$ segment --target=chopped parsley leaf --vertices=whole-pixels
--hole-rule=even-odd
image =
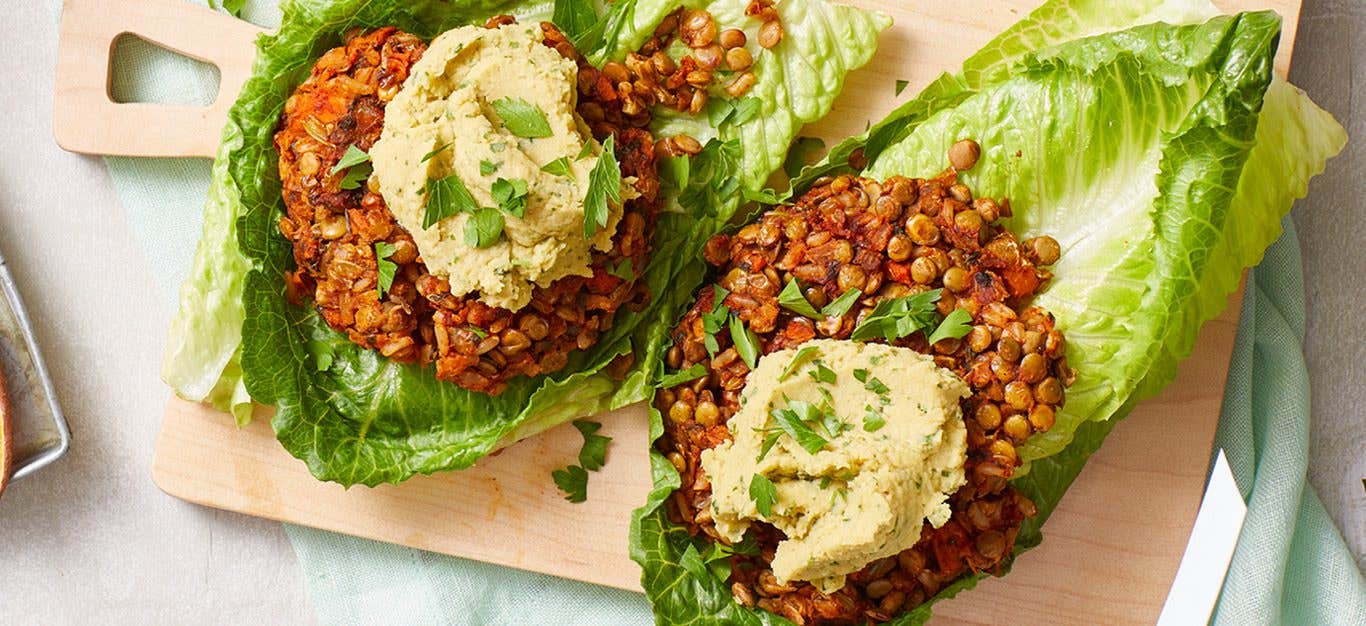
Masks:
[[[502,120],[504,125],[513,135],[523,138],[538,138],[549,137],[553,134],[542,110],[524,99],[508,97],[493,101],[490,105]]]
[[[481,175],[486,176],[492,175],[494,173],[501,167],[501,162],[494,162],[487,160],[480,160],[480,171]]]
[[[729,321],[729,328],[732,341],[737,351],[748,367],[752,370],[756,367],[761,347],[757,335],[745,325],[739,316],[732,316]]]
[[[569,158],[562,156],[546,164],[540,168],[542,172],[548,173],[556,176],[573,178],[573,173],[570,164]]]
[[[834,384],[837,382],[837,376],[835,372],[824,364],[821,360],[814,361],[815,368],[810,374],[813,380],[819,383]]]
[[[819,352],[819,348],[815,346],[807,346],[798,350],[789,364],[782,373],[779,378],[780,382],[787,379],[793,374],[812,356]]]
[[[519,218],[524,217],[528,195],[527,182],[522,179],[507,179],[499,178],[493,184],[491,190],[492,197],[502,211]]]
[[[890,390],[881,380],[875,377],[873,377],[865,382],[865,388],[870,391],[880,396],[888,394]]]
[[[381,241],[374,244],[374,252],[377,263],[378,281],[377,286],[379,298],[383,299],[392,285],[398,266],[394,262],[386,260],[396,252],[396,247],[390,243]]]
[[[861,290],[851,288],[842,294],[840,297],[826,305],[821,312],[825,317],[841,317],[849,311],[862,294]]]
[[[759,513],[765,517],[771,516],[773,506],[777,498],[776,487],[767,477],[756,473],[749,484],[749,495]]]
[[[863,419],[863,430],[867,432],[875,432],[881,429],[885,424],[885,419],[881,412],[874,409],[871,405],[867,405],[865,415]]]
[[[427,153],[421,158],[420,162],[424,163],[430,160],[443,151],[449,148],[453,145],[453,142],[449,142],[438,147]]]
[[[972,315],[964,309],[954,308],[939,324],[927,340],[931,346],[941,340],[951,338],[957,339],[965,336],[972,330]]]
[[[620,168],[614,153],[613,137],[609,136],[603,144],[603,152],[590,172],[588,189],[584,202],[584,238],[589,239],[600,230],[606,228],[609,215],[609,203],[621,203],[621,177]]]
[[[422,224],[423,229],[429,229],[438,222],[463,212],[473,213],[480,208],[459,176],[454,173],[439,180],[428,181],[428,198]]]
[[[664,376],[659,380],[658,385],[661,388],[668,388],[692,381],[708,374],[706,367],[703,363],[698,363],[686,369]]]
[[[354,145],[350,145],[338,161],[329,172],[330,175],[334,175],[344,169],[371,161],[368,153]]]
[[[596,434],[602,425],[597,422],[586,420],[574,420],[573,424],[584,437],[584,443],[579,453],[579,462],[584,469],[594,471],[601,469],[605,463],[606,449],[611,437]]]
[[[810,303],[803,293],[801,286],[796,278],[791,278],[779,294],[779,305],[788,310],[811,319],[818,319],[822,316]]]
[[[489,208],[478,208],[466,222],[464,229],[464,240],[467,245],[477,248],[485,248],[497,243],[503,234],[504,220],[503,213],[497,209]]]
[[[880,301],[855,328],[850,337],[851,340],[864,341],[880,337],[890,342],[926,328],[935,327],[939,322],[939,315],[936,306],[942,291],[937,289],[918,294]]]
[[[586,501],[588,475],[586,470],[580,466],[572,465],[564,469],[552,471],[552,478],[557,486],[565,495],[565,499],[574,503],[580,503]]]
[[[769,413],[775,420],[780,428],[797,442],[804,449],[811,454],[815,454],[825,447],[828,442],[807,425],[807,421],[817,421],[820,416],[820,412],[815,406],[803,401],[791,401],[787,408],[774,410]]]

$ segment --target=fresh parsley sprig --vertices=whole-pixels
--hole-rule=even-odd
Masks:
[[[600,470],[605,464],[607,448],[612,439],[604,435],[597,434],[602,427],[600,423],[587,420],[575,420],[573,424],[583,437],[584,442],[578,455],[579,465],[573,465],[552,472],[552,478],[556,485],[565,495],[565,499],[575,504],[586,500],[587,494],[588,472]]]
[[[609,203],[621,203],[621,176],[620,167],[615,157],[613,136],[609,136],[603,143],[603,150],[589,174],[589,184],[584,203],[584,239],[591,239],[598,231],[606,228],[609,215]]]
[[[378,279],[377,284],[378,296],[382,300],[392,285],[397,269],[397,264],[388,260],[396,251],[396,247],[390,243],[381,241],[375,243],[373,247],[377,264]]]

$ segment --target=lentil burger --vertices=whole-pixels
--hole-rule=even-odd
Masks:
[[[647,112],[627,122],[613,83],[578,54],[558,28],[543,22],[544,45],[578,64],[578,113],[591,121],[596,140],[615,139],[622,175],[635,180],[636,195],[625,202],[625,213],[609,250],[593,252],[590,276],[569,276],[535,289],[529,305],[515,311],[492,307],[471,296],[453,296],[447,281],[428,272],[410,233],[396,223],[371,176],[363,184],[347,183],[347,172],[336,167],[350,146],[368,151],[380,137],[386,107],[427,47],[420,39],[391,27],[354,35],[345,46],[331,50],[318,61],[311,74],[288,101],[276,137],[287,215],[280,220],[280,231],[292,241],[297,269],[286,277],[293,298],[311,298],[327,323],[359,344],[395,360],[435,363],[437,377],[481,393],[500,394],[511,377],[553,373],[566,365],[570,351],[591,348],[621,306],[642,307],[649,296],[636,279],[647,264],[659,192],[653,137],[643,126],[650,120]],[[381,296],[376,243],[392,246],[393,281]],[[506,16],[492,18],[485,27],[494,28],[515,21]]]
[[[961,142],[951,151],[952,168],[933,180],[894,177],[882,182],[845,175],[821,180],[791,206],[772,209],[733,235],[716,235],[703,252],[719,278],[715,286],[705,287],[674,330],[666,364],[673,371],[703,366],[704,376],[658,391],[653,404],[664,416],[664,433],[656,445],[681,474],[681,485],[667,502],[669,519],[708,541],[726,543],[713,518],[711,483],[701,464],[702,453],[734,438],[726,423],[741,410],[750,371],[736,333],[709,332],[707,316],[725,310],[750,330],[762,355],[797,347],[816,339],[850,340],[885,302],[940,290],[934,305],[943,317],[961,309],[972,321],[963,335],[927,343],[930,327],[890,342],[931,356],[935,364],[965,381],[972,392],[960,402],[967,440],[966,483],[948,499],[953,513],[945,524],[925,527],[914,547],[873,561],[852,574],[841,588],[826,594],[809,582],[777,580],[771,563],[782,534],[764,522],[751,526],[755,544],[749,551],[730,547],[728,584],[736,601],[784,616],[798,624],[884,622],[921,603],[965,573],[998,570],[1010,553],[1022,520],[1034,514],[1034,505],[1007,483],[1020,463],[1015,447],[1036,432],[1049,430],[1073,375],[1064,358],[1065,340],[1049,313],[1029,302],[1051,279],[1046,267],[1059,260],[1059,243],[1047,236],[1021,241],[996,221],[1011,214],[1009,201],[975,197],[957,178],[957,170],[971,168],[980,149],[973,142]],[[857,294],[851,306],[833,314],[812,316],[796,312],[782,293],[795,283],[811,308],[827,312],[834,301]]]

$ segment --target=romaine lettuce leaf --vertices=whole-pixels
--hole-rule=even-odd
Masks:
[[[251,401],[241,381],[239,345],[243,318],[242,283],[250,264],[237,245],[236,220],[240,197],[227,175],[228,154],[241,146],[241,130],[231,122],[225,128],[207,197],[201,237],[197,245],[192,272],[181,288],[179,306],[172,319],[163,358],[162,377],[179,395],[190,400],[207,402],[220,410],[233,414],[239,425],[245,425],[251,418]]]
[[[164,377],[185,397],[235,409],[240,421],[251,415],[245,392],[258,403],[277,405],[273,425],[286,450],[305,461],[316,477],[346,484],[396,482],[417,474],[465,467],[499,447],[580,416],[596,413],[643,399],[673,313],[690,295],[670,285],[700,283],[702,268],[695,259],[702,243],[725,224],[742,201],[739,180],[764,180],[770,172],[764,159],[741,163],[739,141],[717,142],[707,151],[717,165],[698,172],[684,185],[698,213],[670,213],[660,217],[653,246],[657,253],[643,276],[655,298],[645,311],[620,311],[612,328],[593,349],[574,355],[559,375],[517,381],[495,399],[434,380],[430,368],[392,363],[345,340],[305,307],[293,307],[284,297],[281,277],[292,263],[288,244],[275,228],[282,206],[272,136],[284,101],[323,51],[340,43],[350,28],[392,25],[428,38],[455,26],[481,22],[491,14],[512,13],[527,21],[551,18],[553,1],[427,0],[412,2],[361,0],[292,0],[284,5],[281,29],[261,38],[254,72],[230,114],[224,149],[215,165],[214,193],[206,209],[206,232],[169,341]],[[809,84],[789,98],[786,85],[767,82],[767,95],[805,103],[788,127],[766,130],[754,150],[782,153],[807,115],[827,112],[838,88],[812,93]],[[889,24],[858,10],[829,11],[833,28],[860,35],[846,46],[829,83],[838,86],[847,70],[870,59],[878,32],[852,24]],[[579,39],[612,50],[633,49],[623,42],[655,24],[640,20],[633,29],[618,28],[620,16],[636,16],[636,0],[613,2],[606,20],[580,33]],[[794,45],[764,54],[783,64],[822,64],[823,58],[802,59],[803,55],[832,53],[829,43]],[[619,354],[633,351],[638,366],[620,383],[600,371]],[[804,10],[825,12],[821,0],[796,0]],[[738,121],[721,124],[722,136],[738,136]]]
[[[861,153],[873,179],[892,175],[929,176],[941,170],[950,144],[971,137],[984,146],[981,160],[962,177],[978,194],[1010,198],[1015,214],[1010,226],[1026,235],[1051,234],[1065,250],[1049,289],[1036,300],[1054,313],[1069,339],[1069,361],[1080,373],[1052,432],[1032,439],[1023,451],[1034,463],[1012,483],[1038,505],[1039,515],[1025,523],[1017,540],[1016,554],[1041,542],[1040,527],[1117,419],[1171,378],[1177,361],[1188,353],[1201,323],[1219,312],[1245,266],[1255,263],[1279,232],[1278,221],[1345,139],[1339,126],[1294,89],[1271,78],[1281,21],[1270,12],[1221,17],[1196,25],[1145,24],[1160,18],[1182,21],[1210,16],[1204,0],[1116,4],[1084,0],[1049,2],[968,60],[961,73],[943,76],[864,135],[837,145],[825,162],[807,169],[793,184],[799,190],[824,173],[850,171],[849,158]],[[669,521],[661,505],[679,481],[676,471],[654,451],[655,489],[632,521],[633,558],[642,564],[644,585],[660,624],[722,623],[710,616],[719,613],[738,623],[786,623],[778,617],[738,607],[720,580],[695,577],[680,563],[693,538]],[[937,594],[935,601],[974,586],[979,575],[966,577]],[[907,625],[928,619],[930,602],[896,620]],[[652,435],[662,430],[659,414],[653,413]]]

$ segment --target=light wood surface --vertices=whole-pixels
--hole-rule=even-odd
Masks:
[[[264,410],[248,428],[238,430],[229,416],[174,398],[170,400],[151,466],[156,485],[171,495],[203,505],[637,591],[639,571],[626,554],[629,514],[650,488],[643,407],[631,407],[599,418],[613,441],[605,470],[591,475],[588,502],[565,503],[549,478],[552,470],[573,463],[582,437],[567,425],[518,444],[464,472],[417,478],[398,486],[347,489],[316,481],[275,442]],[[1184,548],[1203,486],[1238,318],[1235,305],[1207,325],[1175,383],[1160,396],[1142,404],[1111,435],[1045,526],[1045,544],[1021,557],[1009,577],[985,581],[978,590],[940,605],[937,616],[956,622],[1152,622],[1157,616]],[[248,71],[255,28],[174,0],[68,0],[63,22],[54,120],[60,145],[72,151],[149,156],[212,156],[226,109]],[[1036,0],[924,0],[915,4],[890,0],[860,0],[850,3],[882,9],[897,18],[870,67],[854,72],[831,117],[803,132],[832,141],[862,131],[866,120],[875,120],[1040,3]],[[127,31],[219,66],[224,79],[218,102],[207,109],[112,104],[107,96],[108,56],[113,37]],[[1215,3],[1227,11],[1276,8],[1286,20],[1277,70],[1286,74],[1297,24],[1299,0],[1231,0]],[[895,78],[911,82],[901,100],[892,97]]]
[[[255,54],[254,39],[262,30],[252,24],[181,0],[64,0],[54,96],[53,130],[57,143],[68,151],[91,154],[167,157],[214,157],[229,109],[249,76]],[[133,35],[169,50],[216,66],[221,73],[217,100],[207,107],[177,106],[146,103],[115,103],[109,94],[110,67],[113,51],[119,36]]]

